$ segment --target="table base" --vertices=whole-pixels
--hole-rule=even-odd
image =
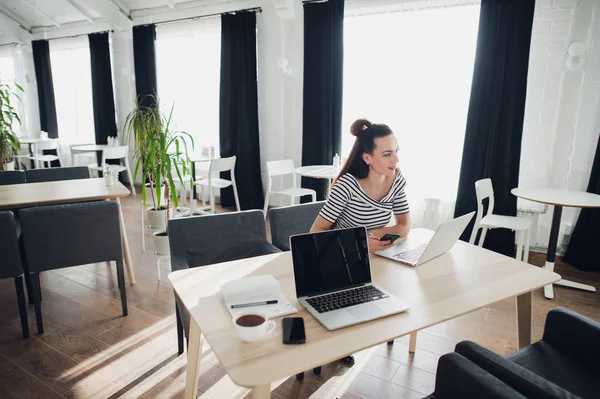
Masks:
[[[563,279],[562,279],[554,284],[571,288],[583,290],[591,292],[596,292],[596,288],[592,286]],[[548,299],[553,299],[554,297],[553,285],[551,284],[544,287],[544,296]],[[551,272],[555,271],[554,270],[554,262],[550,262],[546,261],[543,268]]]

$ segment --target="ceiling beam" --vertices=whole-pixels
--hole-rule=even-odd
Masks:
[[[41,27],[32,29],[33,40],[38,40],[42,39],[46,40],[90,34],[90,33],[105,32],[113,29],[110,23],[96,20],[96,22],[90,23],[86,21],[79,21],[71,23],[66,23],[62,25],[61,29],[54,27]]]
[[[24,29],[16,22],[12,19],[7,16],[3,13],[0,13],[0,29],[4,35],[8,36],[12,38],[19,43],[29,45],[31,44],[32,37],[31,33]]]
[[[110,0],[85,0],[86,4],[92,8],[111,24],[114,29],[122,31],[131,29],[133,25],[131,19],[123,13],[119,6]]]
[[[38,8],[36,4],[31,2],[31,0],[21,0],[33,10],[46,19],[50,23],[58,28],[62,27],[59,23],[50,16]]]
[[[131,9],[129,9],[127,5],[121,0],[111,0],[111,2],[115,4],[127,17],[130,17],[131,15]]]
[[[4,14],[9,18],[16,22],[17,23],[22,27],[27,30],[31,30],[31,24],[30,24],[23,18],[4,6],[4,5],[0,4],[0,12]]]
[[[79,14],[83,16],[88,22],[93,22],[94,19],[92,15],[86,10],[75,0],[64,0],[68,3],[79,12]]]

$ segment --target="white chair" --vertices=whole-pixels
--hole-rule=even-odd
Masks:
[[[210,203],[210,213],[215,214],[215,200],[214,189],[216,188],[223,189],[232,186],[234,196],[237,210],[240,211],[240,207],[235,177],[235,170],[236,156],[216,159],[211,160],[209,169],[208,178],[195,181],[195,185],[200,187],[202,198],[204,195],[204,187],[208,188]],[[229,170],[231,173],[231,180],[213,177],[213,173],[224,172]]]
[[[136,194],[135,187],[128,159],[129,149],[128,151],[128,146],[106,147],[102,152],[102,161],[101,165],[94,164],[87,166],[92,170],[99,172],[103,171],[105,167],[114,172],[119,173],[126,170],[130,183],[132,192],[135,197]],[[107,160],[124,160],[124,165],[111,165],[106,163]]]
[[[483,246],[486,235],[488,229],[499,228],[509,229],[515,231],[517,239],[517,246],[516,259],[528,262],[529,249],[530,243],[530,235],[531,221],[526,218],[493,214],[494,206],[494,193],[491,179],[488,178],[477,181],[475,184],[476,193],[478,205],[476,221],[470,238],[469,243],[474,244],[477,233],[480,228],[482,229],[481,235],[477,244],[479,247]],[[483,202],[487,197],[489,200],[487,211],[484,216]]]
[[[268,181],[267,189],[265,195],[264,214],[265,220],[267,215],[269,200],[270,196],[274,194],[283,195],[290,197],[293,206],[295,203],[295,199],[306,195],[310,195],[312,199],[312,202],[316,202],[316,191],[311,189],[297,188],[296,183],[296,175],[293,160],[281,160],[277,161],[267,161]],[[285,189],[281,191],[272,191],[272,177],[274,176],[291,175],[293,176],[293,183],[292,188]]]
[[[35,141],[32,145],[33,152],[33,156],[29,158],[34,160],[35,167],[38,168],[51,167],[50,163],[58,160],[61,166],[64,166],[60,154],[59,139],[48,139],[46,140],[39,140]],[[56,155],[43,153],[44,150],[56,150]]]

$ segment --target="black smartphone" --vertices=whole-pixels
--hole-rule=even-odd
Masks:
[[[393,234],[387,233],[389,234],[385,234],[382,238],[381,236],[380,241],[389,241],[393,243],[395,241],[401,237],[401,236],[397,234]]]
[[[283,326],[283,344],[304,344],[306,341],[304,325],[304,321],[302,317],[294,317],[292,318],[283,318],[282,324]]]

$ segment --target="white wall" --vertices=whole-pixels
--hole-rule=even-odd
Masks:
[[[519,185],[523,187],[551,187],[586,190],[600,129],[600,2],[596,0],[537,0],[532,37],[525,117],[524,123]],[[573,71],[565,69],[565,61],[569,45],[575,42],[583,42],[586,46],[585,65],[581,68]],[[547,247],[552,213],[551,207],[540,219],[537,234],[532,246]],[[570,223],[573,228],[579,211],[566,207],[563,213],[563,233],[565,223]],[[534,207],[539,205],[519,200],[519,207]],[[559,244],[569,237],[560,236]]]

